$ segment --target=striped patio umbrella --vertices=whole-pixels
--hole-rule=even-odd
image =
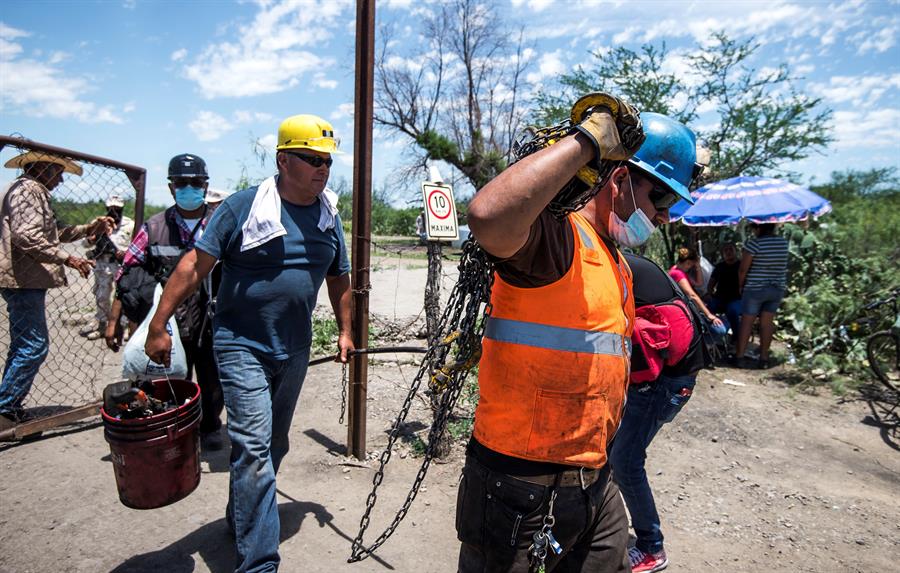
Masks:
[[[822,215],[831,211],[831,204],[826,199],[799,185],[773,178],[739,176],[704,186],[692,192],[695,204],[691,206],[682,200],[670,209],[670,222],[680,220],[688,226],[723,226],[736,225],[743,219],[758,223],[774,223],[795,222]]]

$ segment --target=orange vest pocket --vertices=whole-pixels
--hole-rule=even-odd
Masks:
[[[567,464],[600,467],[606,463],[606,447],[608,399],[606,394],[590,394],[565,392],[543,389],[538,389],[536,397],[531,429],[526,454],[528,458],[560,460]]]

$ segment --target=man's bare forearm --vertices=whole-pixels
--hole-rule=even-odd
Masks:
[[[326,277],[329,299],[334,312],[340,334],[349,334],[351,331],[351,301],[350,274],[349,273],[336,277]]]
[[[473,234],[486,251],[497,257],[507,257],[516,253],[527,240],[531,226],[553,198],[581,167],[594,158],[595,149],[586,137],[580,134],[567,137],[555,144],[521,160],[499,175],[477,193],[470,204],[467,218]]]

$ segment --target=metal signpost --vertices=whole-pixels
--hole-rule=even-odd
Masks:
[[[458,238],[458,231],[456,207],[451,186],[440,182],[423,182],[422,187],[425,208],[426,230],[429,241],[451,241]]]
[[[429,347],[434,348],[438,342],[437,337],[441,313],[440,304],[440,286],[442,266],[442,241],[451,241],[459,238],[455,203],[451,186],[438,181],[422,183],[423,200],[425,207],[425,223],[428,240],[428,273],[425,290],[425,300],[426,328]],[[450,450],[450,438],[445,434],[436,448],[435,456],[442,459]],[[434,391],[431,395],[432,410],[437,414],[443,392]]]

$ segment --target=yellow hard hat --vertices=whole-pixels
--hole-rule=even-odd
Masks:
[[[329,122],[315,115],[295,115],[284,120],[279,126],[277,150],[300,149],[308,149],[325,153],[340,154],[338,150],[340,140],[334,137],[333,127]]]

